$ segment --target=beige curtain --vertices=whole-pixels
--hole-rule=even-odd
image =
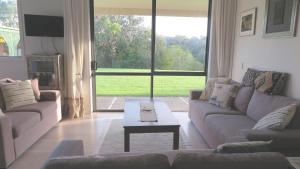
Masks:
[[[64,0],[64,17],[65,33],[64,37],[65,53],[64,59],[65,71],[65,100],[66,110],[70,119],[83,117],[85,108],[84,103],[85,99],[83,93],[83,87],[84,71],[86,63],[88,60],[90,52],[90,27],[89,4],[89,0]]]
[[[232,60],[234,51],[234,43],[236,22],[237,0],[212,0],[212,19],[211,32],[210,49],[208,77],[230,77],[231,75]]]

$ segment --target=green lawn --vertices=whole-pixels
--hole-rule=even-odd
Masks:
[[[96,81],[96,91],[98,96],[150,96],[150,77],[144,76],[97,76]],[[205,85],[205,77],[199,77],[191,76],[187,77],[183,76],[154,76],[154,96],[188,96],[190,89],[203,89]],[[100,69],[97,71],[106,72],[147,72],[147,70],[129,69]]]

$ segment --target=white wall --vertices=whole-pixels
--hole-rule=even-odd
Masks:
[[[63,1],[61,0],[20,0],[20,8],[22,15],[23,18],[25,14],[45,15],[56,16],[63,16]],[[55,49],[52,44],[54,43],[59,52],[59,53],[63,53],[63,38],[59,38],[39,37],[31,37],[25,36],[24,40],[24,42],[25,52],[24,50],[25,55],[38,54],[52,54],[56,53]],[[24,29],[24,25],[23,23],[23,27]],[[23,32],[24,34],[25,35],[25,32]]]
[[[237,27],[236,31],[235,48],[233,63],[232,75],[234,80],[241,81],[244,74],[248,67],[263,70],[268,70],[285,72],[289,73],[291,77],[289,81],[287,95],[295,98],[300,99],[300,34],[299,30],[300,26],[298,26],[298,32],[297,37],[293,38],[287,38],[267,39],[263,38],[263,29],[265,10],[265,0],[238,0]],[[250,9],[255,7],[258,7],[257,20],[256,35],[252,36],[240,37],[239,33],[240,21],[240,12]],[[298,19],[298,24],[299,22],[300,16]]]

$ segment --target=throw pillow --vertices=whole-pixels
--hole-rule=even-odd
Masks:
[[[220,153],[224,154],[231,153],[248,153],[265,152],[269,152],[271,147],[272,141],[251,141],[249,142],[228,143],[220,145],[219,145],[215,151],[215,153]]]
[[[291,104],[291,105],[275,110],[275,111],[268,114],[257,122],[253,129],[258,130],[268,128],[268,129],[281,130],[285,129],[288,125],[292,119],[295,114],[297,107],[297,105],[295,104]]]
[[[234,108],[239,111],[244,113],[247,112],[247,109],[251,99],[254,92],[254,88],[252,87],[241,87],[239,90],[237,95],[234,101]]]
[[[4,85],[8,83],[12,83],[15,82],[15,81],[9,78],[5,78],[0,80],[0,85]],[[0,89],[0,108],[3,110],[5,110],[5,105],[3,96],[1,91],[1,87]]]
[[[207,81],[205,90],[203,90],[199,99],[200,100],[204,101],[208,101],[211,96],[212,93],[214,89],[216,83],[223,84],[229,84],[231,80],[230,78],[209,78]]]
[[[242,80],[242,85],[245,86],[250,87],[248,86],[253,87],[255,83],[254,82],[256,78],[260,75],[261,71],[260,71],[253,69],[249,68],[245,74]]]
[[[38,102],[40,100],[40,96],[39,83],[38,79],[32,79],[31,82],[32,87],[34,94],[35,97]]]
[[[31,104],[36,103],[35,97],[33,91],[31,84],[31,81],[27,80],[28,81],[23,81],[5,84],[0,84],[0,86],[4,101],[6,110],[12,110],[12,109],[17,107]]]
[[[215,87],[211,96],[209,100],[209,103],[213,104],[222,108],[230,109],[232,106],[233,101],[237,94],[239,87],[235,85],[225,84],[215,84]]]
[[[264,72],[259,75],[255,80],[255,87],[258,91],[274,95],[280,95],[282,94],[286,83],[288,78],[288,74],[286,73],[275,72],[267,71],[269,72]]]

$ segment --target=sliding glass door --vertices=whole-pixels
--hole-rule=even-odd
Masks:
[[[148,0],[141,0],[137,1],[127,0],[91,0],[91,10],[92,32],[94,47],[93,51],[94,59],[98,64],[98,68],[93,72],[94,82],[94,111],[122,111],[125,99],[147,99],[155,97],[162,99],[172,106],[174,111],[186,111],[188,104],[187,97],[191,89],[200,89],[204,88],[207,67],[207,45],[209,22],[209,0],[199,0],[201,1],[189,0],[184,1],[178,0]]]

